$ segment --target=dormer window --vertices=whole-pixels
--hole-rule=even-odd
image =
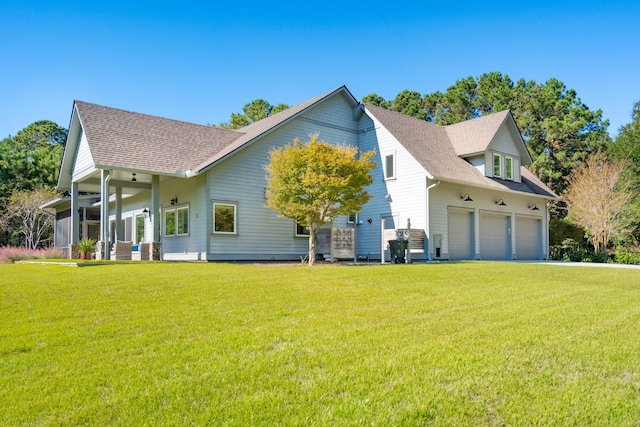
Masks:
[[[508,180],[513,180],[513,158],[511,157],[505,157],[505,178]]]
[[[497,178],[501,178],[502,176],[502,157],[500,154],[494,153],[493,156],[493,176]]]

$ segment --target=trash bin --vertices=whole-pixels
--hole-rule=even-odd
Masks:
[[[391,240],[388,241],[390,249],[391,259],[393,263],[405,263],[405,255],[407,247],[407,242],[400,240]]]

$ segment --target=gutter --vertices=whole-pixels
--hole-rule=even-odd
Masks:
[[[432,258],[430,250],[431,239],[430,228],[430,218],[429,214],[430,206],[430,199],[429,195],[431,189],[439,185],[441,181],[438,180],[432,184],[427,186],[426,191],[426,210],[425,212],[426,224],[427,246],[426,251],[427,249],[428,260],[432,262]],[[428,184],[428,179],[427,182]]]

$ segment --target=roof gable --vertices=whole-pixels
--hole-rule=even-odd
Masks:
[[[471,155],[480,146],[489,147],[497,131],[510,116],[509,111],[490,116],[486,116],[489,120],[484,121],[480,119],[470,126],[460,127],[453,132],[454,137],[466,135],[454,144],[451,140],[451,134],[448,127],[439,126],[434,124],[372,105],[365,105],[366,112],[392,134],[395,138],[423,167],[430,178],[438,179],[503,190],[515,191],[555,198],[557,196],[525,168],[521,168],[522,174],[522,183],[488,178],[460,156],[459,152],[466,152]],[[475,143],[471,141],[474,127],[478,127],[481,142]]]
[[[231,143],[223,147],[211,157],[206,158],[206,160],[198,165],[197,170],[204,171],[219,161],[236,152],[257,139],[273,131],[279,127],[292,120],[322,102],[330,98],[339,94],[344,94],[350,101],[354,107],[358,105],[357,101],[344,85],[335,89],[296,105],[278,113],[248,125],[238,130],[242,135]]]
[[[80,101],[75,101],[74,107],[88,142],[94,162],[98,168],[128,169],[163,174],[184,174],[184,171],[194,170],[204,157],[210,156],[240,136],[239,132],[132,112]]]
[[[508,110],[497,113],[462,122],[444,127],[455,151],[457,155],[463,157],[481,153],[487,150],[498,130],[505,121],[509,112]]]
[[[74,101],[68,139],[62,163],[59,184],[60,188],[68,188],[77,150],[78,138],[83,132],[86,137],[95,168],[134,171],[163,175],[188,176],[202,172],[215,163],[236,152],[251,142],[272,131],[323,101],[338,94],[344,95],[354,107],[359,104],[345,86],[337,88],[247,126],[239,130],[230,130],[159,117],[80,101]]]
[[[513,143],[521,158],[521,164],[526,165],[531,164],[532,160],[512,115],[508,109],[500,112],[488,115],[451,125],[445,126],[446,132],[457,155],[461,157],[467,157],[483,153],[490,149],[501,129],[505,129],[509,134]]]

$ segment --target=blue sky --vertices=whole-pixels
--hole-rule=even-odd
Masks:
[[[405,88],[426,93],[445,90],[461,78],[498,70],[515,81],[521,78],[543,82],[554,76],[575,90],[590,109],[601,109],[610,123],[609,133],[615,137],[620,126],[630,122],[633,104],[640,99],[640,2],[626,1],[574,1],[506,2],[451,1],[443,2],[356,2],[328,0],[321,2],[197,2],[129,1],[101,2],[1,0],[0,53],[0,138],[14,134],[36,120],[50,119],[67,128],[74,99],[203,124],[227,121],[232,112],[239,112],[244,104],[256,98],[293,105],[345,84],[358,100],[373,91],[390,100]]]

